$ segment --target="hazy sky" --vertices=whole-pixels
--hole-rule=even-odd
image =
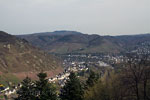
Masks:
[[[103,35],[112,35],[133,34],[146,33],[150,33],[150,0],[0,0],[0,30],[2,30],[12,34],[22,34],[27,33],[42,32],[60,30],[69,30],[80,31],[80,32],[92,34],[93,33]]]

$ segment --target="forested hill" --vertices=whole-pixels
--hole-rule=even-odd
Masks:
[[[79,32],[73,31],[57,31],[53,32],[37,33],[36,34],[22,35],[16,36],[27,40],[35,46],[39,47],[52,53],[62,53],[60,54],[67,53],[116,53],[123,52],[129,50],[134,50],[137,46],[138,45],[142,44],[140,43],[150,42],[150,34],[133,35],[115,36],[102,36],[94,34],[92,35],[84,34]]]

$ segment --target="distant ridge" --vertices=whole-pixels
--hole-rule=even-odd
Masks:
[[[129,51],[134,49],[137,44],[147,41],[150,41],[150,35],[149,33],[145,34],[131,35],[113,36],[102,36],[94,34],[92,35],[84,34],[79,32],[73,31],[53,31],[55,32],[40,33],[36,34],[24,35],[19,35],[18,37],[22,38],[27,40],[35,46],[39,47],[51,53],[58,53],[62,54],[67,53],[116,53],[123,52],[129,50]]]
[[[27,35],[34,35],[32,36],[41,35],[64,35],[77,34],[83,34],[80,32],[74,31],[60,30],[61,31],[48,32],[42,32],[30,34],[24,34],[24,36]]]

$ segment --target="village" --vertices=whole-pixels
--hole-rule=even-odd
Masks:
[[[109,64],[102,62],[104,61],[99,61],[96,63],[92,61],[89,61],[88,63],[84,61],[80,61],[82,62],[78,61],[64,60],[63,64],[64,68],[64,71],[61,73],[60,73],[54,77],[47,78],[49,79],[47,80],[51,83],[56,83],[56,82],[62,87],[64,86],[66,81],[68,78],[70,74],[70,72],[75,72],[86,71],[90,68],[87,67],[91,64],[95,64],[94,63],[99,65],[100,66],[109,66]],[[20,89],[21,85],[20,83],[19,85],[15,86],[13,86],[13,88],[8,87],[4,87],[2,84],[0,87],[0,94],[2,94],[8,96],[9,96],[16,93],[19,87]],[[95,58],[94,56],[93,58]],[[80,77],[79,75],[78,77]]]
[[[118,63],[126,62],[130,61],[129,60],[127,56],[123,54],[100,54],[94,53],[96,54],[67,54],[59,55],[59,57],[61,57],[63,61],[64,72],[60,73],[54,77],[49,77],[48,80],[51,83],[55,83],[57,82],[62,88],[65,84],[65,83],[69,76],[72,71],[74,72],[87,71],[89,70],[89,66],[99,66],[108,67],[112,69],[114,69],[114,65]],[[16,85],[18,86],[8,87],[4,87],[1,83],[0,85],[0,95],[10,96],[11,95],[16,93],[19,87],[20,89],[21,85],[22,84]],[[146,53],[146,54],[150,52],[150,51],[146,46],[143,52],[143,46],[145,46],[145,44],[142,44],[142,50],[139,46],[137,49],[127,53],[131,53],[142,54]],[[78,77],[80,77],[79,75]]]

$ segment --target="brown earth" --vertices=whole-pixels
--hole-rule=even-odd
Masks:
[[[38,79],[37,74],[41,72],[40,71],[32,72],[34,71],[29,71],[27,72],[23,72],[13,73],[13,75],[14,75],[21,80],[28,76],[29,77],[34,80]],[[63,72],[63,68],[61,67],[58,68],[54,70],[45,71],[43,71],[47,73],[47,77],[49,78],[53,77],[58,74]]]
[[[40,49],[33,46],[25,40],[24,39],[20,39],[14,36],[10,35],[5,32],[0,31],[0,82],[5,83],[7,83],[7,81],[12,81],[16,82],[17,80],[17,78],[22,79],[23,79],[27,76],[32,77],[30,78],[34,79],[38,78],[35,76],[41,71],[45,71],[47,72],[49,77],[52,76],[53,76],[63,71],[62,64],[61,60],[50,54]]]

